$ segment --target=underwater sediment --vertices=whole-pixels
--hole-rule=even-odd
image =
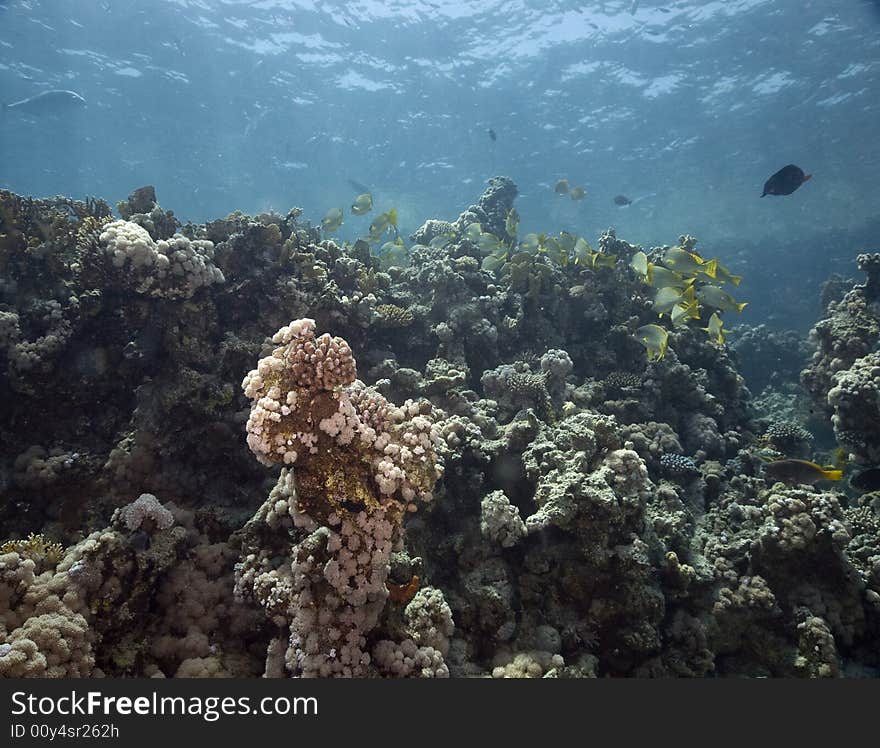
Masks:
[[[681,292],[688,318],[663,327],[662,351],[636,333],[658,322],[655,291],[633,268],[638,252],[658,263],[670,247],[643,250],[607,231],[581,255],[561,241],[518,253],[510,215],[518,191],[510,179],[498,178],[458,219],[426,221],[403,256],[390,261],[364,243],[336,244],[292,211],[182,225],[145,187],[119,206],[120,221],[102,200],[33,199],[0,193],[0,676],[131,676],[496,676],[832,676],[874,674],[880,663],[880,495],[845,490],[840,483],[770,484],[761,472],[765,457],[815,459],[815,439],[834,439],[856,465],[880,462],[879,256],[858,257],[868,280],[833,299],[813,332],[815,352],[795,335],[743,329],[728,347],[704,304]],[[751,395],[741,372],[751,369],[760,392]],[[695,252],[695,239],[683,235],[676,250]]]

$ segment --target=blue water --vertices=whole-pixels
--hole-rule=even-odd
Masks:
[[[74,89],[88,101],[84,109],[36,117],[9,109],[0,120],[0,186],[24,194],[98,195],[114,203],[142,184],[155,184],[160,202],[184,220],[202,221],[239,209],[250,213],[301,206],[315,223],[332,207],[347,207],[355,195],[350,178],[372,188],[377,212],[396,206],[404,235],[430,216],[453,218],[479,195],[488,176],[510,175],[520,187],[521,232],[570,230],[591,238],[610,225],[629,240],[650,245],[672,242],[687,231],[752,279],[754,295],[774,292],[759,277],[796,278],[782,295],[801,298],[834,270],[850,273],[855,244],[867,244],[876,233],[880,48],[880,6],[866,0],[714,0],[571,2],[319,2],[207,0],[0,1],[0,101],[8,103],[52,88]],[[792,161],[815,177],[792,196],[758,199],[765,178]],[[552,186],[561,176],[589,192],[581,203],[554,195]],[[364,234],[371,218],[348,216],[338,235],[349,240]],[[618,192],[641,201],[621,210],[611,200]]]

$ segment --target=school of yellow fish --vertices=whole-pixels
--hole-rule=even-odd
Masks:
[[[704,318],[705,312],[712,310],[704,329],[713,343],[723,345],[726,335],[723,320],[718,314],[729,311],[741,312],[747,303],[737,301],[721,285],[739,286],[742,278],[732,273],[715,258],[708,260],[678,245],[666,249],[652,261],[639,249],[628,264],[642,283],[654,289],[653,309],[661,320],[667,318],[673,329]],[[475,245],[483,256],[481,267],[487,272],[504,274],[510,266],[542,254],[561,267],[577,265],[594,269],[614,267],[617,256],[592,249],[584,238],[562,231],[557,235],[530,233],[517,242],[520,217],[516,209],[511,209],[505,219],[505,239],[485,231],[477,221],[466,226],[462,237]],[[411,252],[397,230],[398,215],[395,207],[375,217],[370,224],[366,241],[375,246],[390,233],[394,237],[380,245],[376,253],[383,268],[407,266]],[[668,328],[652,322],[635,330],[635,338],[645,347],[649,361],[662,359],[668,348]],[[332,208],[320,222],[326,234],[334,233],[343,223],[343,208]],[[373,196],[367,192],[356,196],[350,207],[352,215],[363,216],[373,210]],[[583,188],[570,186],[567,180],[561,178],[554,187],[555,192],[579,201],[587,194]],[[433,247],[442,247],[458,236],[451,233],[435,237],[429,244]],[[569,294],[577,296],[577,287],[573,287]]]
[[[636,252],[629,265],[643,283],[655,289],[653,307],[659,318],[668,317],[673,328],[686,324],[690,321],[702,319],[707,308],[712,310],[704,329],[711,340],[720,346],[725,340],[725,330],[719,312],[732,311],[740,313],[748,302],[737,302],[721,285],[739,286],[742,278],[733,274],[715,258],[708,260],[681,247],[675,246],[665,250],[657,262],[652,262],[643,251]],[[636,337],[646,348],[649,360],[659,360],[665,355],[668,344],[668,331],[660,325],[648,324],[636,330]]]

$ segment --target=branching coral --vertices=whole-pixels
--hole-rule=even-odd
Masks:
[[[60,543],[48,541],[40,534],[36,535],[31,532],[26,539],[6,541],[0,545],[0,555],[17,553],[21,559],[33,561],[35,572],[38,574],[47,569],[56,567],[63,555],[64,549]]]
[[[290,628],[284,661],[290,673],[307,676],[362,675],[370,672],[371,657],[366,639],[378,621],[388,596],[387,581],[391,549],[401,538],[404,511],[416,509],[415,501],[430,501],[432,488],[441,471],[435,451],[440,436],[429,416],[430,406],[409,401],[399,409],[355,380],[357,365],[345,340],[325,335],[316,338],[314,320],[302,319],[280,329],[273,339],[279,346],[246,376],[242,386],[253,403],[247,426],[249,447],[263,464],[293,464],[293,471],[284,470],[278,485],[254,523],[299,528],[294,544],[280,549],[257,542],[238,567],[239,594],[256,598],[276,621],[282,621]],[[431,649],[401,642],[401,667],[393,666],[398,650],[387,643],[376,643],[379,668],[408,675],[407,658],[419,663],[419,672],[442,670],[442,658]],[[280,552],[291,560],[279,569],[266,564]]]

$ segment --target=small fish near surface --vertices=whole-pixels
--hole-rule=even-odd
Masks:
[[[805,174],[801,168],[793,164],[789,164],[772,175],[765,183],[761,197],[768,195],[773,195],[782,196],[791,194],[812,177],[812,174]]]
[[[585,198],[587,194],[586,190],[580,186],[571,186],[568,180],[564,178],[557,180],[554,186],[554,192],[560,196],[568,196],[575,201],[579,201]]]
[[[870,493],[880,491],[880,467],[873,467],[864,470],[852,476],[849,481],[850,486],[855,489],[864,493]]]
[[[764,477],[769,482],[782,482],[790,485],[803,484],[812,484],[824,480],[836,481],[841,479],[843,475],[842,471],[838,469],[829,469],[811,461],[796,459],[785,459],[768,463],[764,467]]]
[[[55,89],[44,91],[31,97],[4,105],[4,110],[21,112],[26,114],[41,115],[58,115],[81,108],[86,105],[86,100],[79,94],[70,90],[60,90]]]
[[[493,128],[488,128],[487,132],[490,138],[493,142],[498,140],[497,139],[497,135]]]
[[[634,202],[626,196],[621,194],[614,196],[613,200],[614,204],[621,207],[630,205]]]

